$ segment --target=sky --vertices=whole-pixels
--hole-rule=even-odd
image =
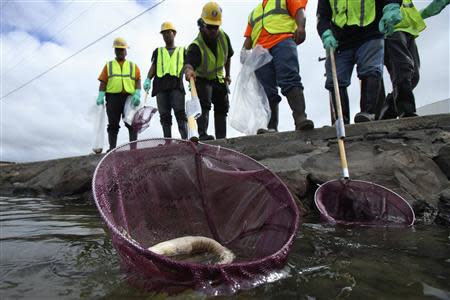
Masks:
[[[114,58],[112,43],[115,37],[124,37],[130,46],[127,59],[138,64],[144,79],[151,65],[151,55],[154,49],[164,45],[160,30],[161,22],[172,21],[177,28],[176,45],[187,46],[193,41],[198,33],[196,21],[206,0],[93,1],[81,0],[48,1],[40,0],[1,0],[0,93],[2,98],[0,102],[0,161],[28,162],[91,154],[94,135],[94,110],[99,86],[98,77],[105,63]],[[450,98],[450,8],[448,7],[439,15],[426,20],[427,28],[416,41],[418,46],[421,59],[421,79],[415,91],[417,107],[441,100]],[[317,0],[309,0],[306,10],[307,21],[305,42],[297,48],[300,62],[300,73],[305,90],[307,116],[314,121],[316,128],[330,124],[329,102],[328,93],[324,88],[324,64],[317,59],[326,55],[316,29]],[[257,0],[219,0],[223,13],[223,30],[229,35],[235,54],[231,61],[232,80],[236,80],[240,69],[239,53],[243,43],[248,14],[261,1]],[[288,103],[284,98],[280,105],[280,118],[279,131],[289,131],[295,128]],[[359,111],[359,83],[354,72],[349,92],[352,116]],[[163,137],[158,113],[153,118],[149,128],[139,135],[139,139]],[[127,130],[121,122],[118,145],[128,142]],[[228,126],[227,138],[244,135]],[[384,75],[387,92],[392,89],[386,69]],[[413,1],[419,9],[425,7],[430,1]],[[174,117],[171,135],[179,137]],[[232,82],[230,99],[232,105],[235,82]],[[156,106],[156,98],[149,98],[147,104]],[[209,134],[214,134],[213,122],[210,122]],[[140,13],[155,5],[153,9],[136,18]],[[25,84],[42,73],[44,74],[30,83]],[[105,139],[104,150],[108,146]]]

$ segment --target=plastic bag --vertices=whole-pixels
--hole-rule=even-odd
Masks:
[[[133,96],[131,95],[127,97],[124,107],[123,116],[123,121],[129,125],[131,126],[133,122],[134,117],[137,111],[144,106],[144,104],[142,100],[139,105],[135,107],[132,102],[133,102]]]
[[[93,135],[94,137],[92,149],[94,153],[98,154],[102,152],[104,143],[105,133],[106,129],[105,128],[105,123],[106,113],[105,106],[103,105],[96,105],[93,109],[94,113],[94,130]]]
[[[255,71],[272,60],[272,57],[267,49],[257,45],[253,50],[247,50],[243,49],[240,57],[243,64],[242,68],[238,75],[230,107],[230,112],[229,116],[230,124],[233,128],[248,135],[256,134],[257,130],[261,128],[266,128],[270,119],[271,112],[267,97],[262,86],[256,78]]]

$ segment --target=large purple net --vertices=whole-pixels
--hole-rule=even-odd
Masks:
[[[379,185],[365,181],[355,180],[333,180],[325,183],[318,188],[315,195],[315,202],[323,218],[327,221],[332,223],[349,224],[380,225],[396,224],[403,225],[413,225],[415,218],[414,212],[411,207],[402,197],[390,190]]]
[[[149,124],[152,117],[157,111],[156,107],[150,106],[145,106],[141,108],[135,113],[132,123],[132,128],[138,133],[142,133],[145,129],[149,127]]]
[[[299,218],[296,203],[284,183],[272,172],[254,160],[244,155],[222,147],[170,139],[151,139],[134,142],[117,148],[107,154],[97,166],[93,181],[93,191],[96,204],[111,233],[113,243],[126,266],[146,277],[146,287],[155,289],[170,285],[191,287],[215,293],[220,289],[234,289],[244,287],[246,282],[259,278],[284,265],[296,234]],[[230,264],[207,264],[178,260],[153,253],[146,248],[161,242],[184,236],[201,236],[211,238],[232,251],[237,258]]]

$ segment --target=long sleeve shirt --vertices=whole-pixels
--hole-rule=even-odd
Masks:
[[[318,22],[317,23],[317,28],[320,38],[325,30],[331,29],[335,38],[339,44],[338,50],[343,50],[355,47],[368,40],[383,37],[378,28],[379,22],[383,14],[383,9],[385,5],[393,3],[401,4],[403,0],[376,0],[376,16],[374,21],[366,26],[362,27],[355,25],[349,26],[345,25],[342,29],[332,23],[332,10],[330,0],[318,0],[317,15]],[[337,0],[341,2],[346,0]]]

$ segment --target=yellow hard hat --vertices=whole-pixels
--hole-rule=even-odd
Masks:
[[[159,32],[163,33],[161,32],[168,30],[172,30],[176,32],[175,26],[171,23],[172,22],[167,21],[163,23],[162,23],[161,27],[161,31]]]
[[[207,2],[209,3],[205,4],[203,8],[201,17],[206,24],[220,26],[222,23],[222,10],[220,6],[219,6],[217,2]]]
[[[113,43],[113,48],[119,48],[124,49],[129,48],[127,43],[123,38],[119,37],[115,39]]]

